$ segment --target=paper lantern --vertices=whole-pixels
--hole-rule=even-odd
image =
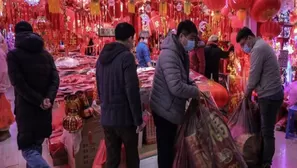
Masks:
[[[251,16],[255,21],[260,22],[265,22],[267,21],[276,15],[280,9],[281,5],[281,0],[255,0],[255,1],[252,6],[251,11],[250,9]]]
[[[228,0],[229,4],[230,7],[235,10],[241,10],[239,9],[244,10],[245,10],[251,7],[253,3],[254,0]]]
[[[262,36],[266,37],[271,38],[277,37],[281,32],[281,27],[279,23],[277,22],[271,21],[267,21],[269,22],[266,22],[262,24],[261,24],[260,28],[260,32]]]
[[[66,108],[65,109],[66,117],[64,117],[63,122],[63,128],[71,133],[73,133],[77,131],[82,128],[82,126],[83,122],[81,116],[80,118],[79,113],[81,109],[81,102],[78,96],[74,95],[70,95],[65,98],[65,104]]]
[[[208,84],[209,84],[209,88],[210,92],[214,99],[216,103],[219,108],[222,108],[228,103],[229,97],[227,90],[220,84],[212,81],[209,81]]]
[[[83,124],[82,118],[78,115],[74,114],[70,114],[65,117],[64,116],[63,123],[63,128],[71,133],[75,133],[76,132],[82,128]]]
[[[219,11],[226,5],[226,1],[224,0],[203,0],[203,3],[211,10],[215,11]]]

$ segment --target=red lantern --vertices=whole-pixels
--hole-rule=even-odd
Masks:
[[[250,11],[251,15],[252,18],[259,22],[265,22],[267,21],[277,14],[280,9],[281,5],[281,0],[255,0],[252,7]]]
[[[203,0],[203,3],[211,10],[218,11],[222,9],[226,4],[226,1],[224,0]]]
[[[79,115],[81,108],[81,103],[79,98],[75,95],[70,95],[65,98],[65,106],[66,104],[65,112],[67,116],[63,118],[63,128],[71,133],[73,133],[77,131],[82,128],[83,123],[82,119]]]
[[[281,32],[281,27],[279,23],[277,22],[270,21],[263,23],[260,27],[260,31],[261,35],[265,37],[272,38],[277,37]]]
[[[229,0],[229,4],[232,9],[237,10],[243,9],[247,9],[251,7],[254,0]]]

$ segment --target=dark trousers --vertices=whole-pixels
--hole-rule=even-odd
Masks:
[[[260,99],[258,100],[260,109],[261,117],[261,123],[262,141],[263,145],[262,158],[262,163],[265,164],[272,164],[272,159],[275,152],[275,141],[274,130],[276,122],[277,113],[278,113],[283,102],[283,100],[274,100],[264,99]]]
[[[107,151],[107,157],[106,168],[118,168],[120,164],[121,160],[121,148],[122,144],[124,144],[126,155],[126,163],[128,168],[139,168],[140,164],[138,149],[138,135],[136,132],[136,127],[104,127],[105,138]]]
[[[177,125],[176,125],[157,115],[153,112],[154,124],[155,122],[156,130],[157,141],[158,159],[158,164],[159,168],[172,168],[174,160],[175,154],[175,149],[174,149],[176,137],[177,129]]]

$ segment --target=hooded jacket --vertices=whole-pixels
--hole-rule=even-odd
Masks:
[[[142,125],[142,118],[141,103],[139,89],[139,83],[136,68],[135,59],[133,55],[127,47],[120,43],[116,42],[105,45],[100,54],[99,58],[97,62],[96,71],[98,94],[100,98],[101,102],[101,122],[103,126],[123,127],[138,126]]]
[[[53,104],[59,85],[59,76],[52,57],[44,48],[44,43],[42,38],[37,34],[30,32],[17,33],[16,38],[15,49],[9,52],[7,56],[8,70],[10,80],[15,90],[15,112],[18,129],[18,137],[17,137],[19,148],[22,149],[32,146],[36,141],[41,140],[50,136],[52,131],[52,118],[51,109],[47,110],[43,110],[40,106],[45,98],[49,98]]]
[[[154,113],[163,118],[175,124],[180,124],[183,122],[185,110],[186,101],[190,98],[197,98],[199,94],[197,86],[192,85],[189,79],[189,57],[184,48],[180,43],[175,35],[169,34],[164,40],[161,46],[161,52],[158,59],[154,77],[153,86],[151,96],[151,108]]]

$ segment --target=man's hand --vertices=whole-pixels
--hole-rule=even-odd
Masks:
[[[146,125],[146,123],[144,122],[139,126],[137,127],[136,132],[137,133],[138,133],[142,132]]]
[[[41,107],[43,110],[47,110],[51,108],[52,106],[52,105],[49,98],[45,98],[43,101],[42,105],[41,103]]]

